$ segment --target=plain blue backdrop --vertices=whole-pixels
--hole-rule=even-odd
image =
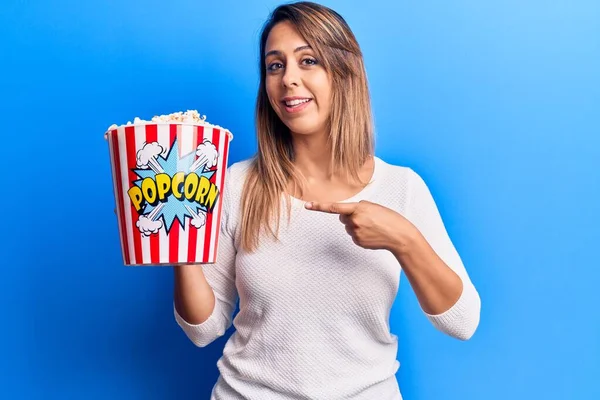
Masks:
[[[377,127],[377,155],[389,162],[410,166],[421,174],[433,192],[449,232],[483,300],[481,325],[471,341],[461,343],[436,331],[422,314],[407,280],[403,279],[391,319],[393,332],[400,337],[398,380],[406,400],[600,399],[600,349],[600,261],[600,3],[596,1],[325,1],[348,20],[364,51]],[[116,223],[107,145],[102,135],[109,124],[194,108],[214,122],[234,132],[230,163],[252,156],[255,150],[253,111],[258,78],[258,32],[277,1],[183,1],[26,1],[3,0],[0,5],[0,32],[1,198],[1,261],[0,398],[81,399],[207,399],[217,376],[216,364],[227,336],[200,350],[191,343],[175,323],[172,312],[172,270],[168,268],[126,268],[122,264]]]

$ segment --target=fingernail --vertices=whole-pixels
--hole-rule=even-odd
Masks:
[[[311,202],[307,202],[306,204],[305,202],[305,207],[309,209],[312,208],[312,204]]]

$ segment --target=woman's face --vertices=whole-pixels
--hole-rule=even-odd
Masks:
[[[314,52],[300,35],[291,23],[284,21],[274,26],[270,32],[265,46],[266,90],[271,105],[283,123],[289,128],[292,133],[302,135],[327,134],[326,130],[331,108],[331,82],[328,75],[315,56]]]

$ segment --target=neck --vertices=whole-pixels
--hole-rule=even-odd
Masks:
[[[332,180],[334,177],[331,168],[331,146],[325,133],[321,135],[293,135],[293,141],[295,158],[294,163],[297,168],[307,180]]]

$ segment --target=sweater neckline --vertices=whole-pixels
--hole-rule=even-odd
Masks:
[[[366,198],[370,195],[376,186],[378,179],[381,175],[381,171],[383,167],[381,159],[373,155],[374,165],[373,172],[369,181],[365,187],[355,194],[350,197],[343,200],[337,201],[337,203],[357,202]],[[289,195],[292,202],[293,203],[304,206],[307,201],[303,200],[291,195]]]

